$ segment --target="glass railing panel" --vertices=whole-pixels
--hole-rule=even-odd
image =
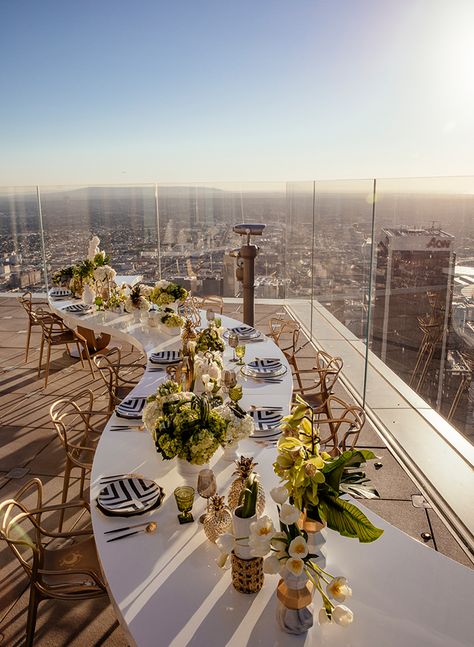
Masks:
[[[242,286],[236,275],[239,262],[237,253],[244,239],[233,231],[234,225],[246,222],[266,224],[263,236],[252,237],[252,243],[260,247],[255,263],[255,296],[265,298],[279,298],[283,296],[285,284],[285,268],[284,241],[286,217],[286,196],[284,183],[211,183],[191,185],[177,184],[158,184],[158,204],[162,276],[168,280],[178,281],[196,294],[203,295],[215,294],[228,297],[241,296]]]
[[[380,359],[420,396],[416,404],[422,408],[428,405],[438,412],[470,440],[474,441],[474,431],[472,374],[474,363],[474,178],[453,178],[377,180],[375,251],[370,348]]]
[[[45,290],[45,280],[40,215],[36,187],[1,187],[0,193],[0,291],[5,292],[41,291]]]
[[[145,281],[155,281],[159,276],[158,235],[154,184],[138,186],[57,186],[41,187],[41,207],[42,211],[46,254],[47,270],[50,275],[57,270],[74,264],[86,257],[90,240],[93,235],[99,236],[100,246],[111,258],[111,264],[118,274],[142,274]]]
[[[314,231],[314,243],[312,265],[312,288],[313,304],[312,333],[317,345],[332,355],[341,356],[345,364],[344,374],[355,392],[363,396],[365,379],[366,346],[371,262],[373,205],[373,180],[343,180],[339,181],[316,181],[315,186]]]

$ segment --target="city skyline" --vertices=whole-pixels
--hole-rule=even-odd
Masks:
[[[474,45],[469,31],[474,19],[474,4],[468,0],[419,0],[405,3],[374,0],[288,3],[277,0],[229,5],[209,0],[199,3],[182,2],[176,5],[145,0],[134,5],[112,2],[72,4],[49,1],[39,4],[31,1],[2,5],[2,21],[6,28],[0,46],[6,91],[0,110],[2,150],[0,169],[1,185],[167,182],[281,181],[303,179],[467,175],[474,173],[470,143],[474,138],[474,88],[472,64]]]

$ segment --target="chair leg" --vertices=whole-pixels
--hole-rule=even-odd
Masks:
[[[85,345],[84,343],[84,351],[86,358],[88,362],[91,373],[92,376],[95,377],[95,374],[92,362],[90,357],[89,350],[86,343]]]
[[[78,352],[82,367],[84,368],[85,364],[84,366],[83,354],[82,354],[83,352],[80,345],[78,341],[75,341],[76,347]]]
[[[31,320],[29,320],[28,323],[27,339],[26,344],[26,349],[25,364],[28,360],[29,348],[31,335],[31,331],[32,327]]]
[[[43,356],[44,342],[44,335],[42,335],[41,343],[40,348],[40,352],[38,368],[38,372],[37,376],[38,378],[40,377],[42,361]]]
[[[64,476],[62,498],[62,502],[63,504],[67,502],[67,497],[69,485],[71,466],[69,459],[66,459],[66,463]],[[65,510],[63,508],[60,513],[59,532],[62,532],[62,530],[64,519]]]
[[[85,474],[86,470],[82,468],[81,467],[80,486],[79,498],[83,498],[84,489],[85,481]]]
[[[26,634],[26,638],[25,647],[33,647],[34,641],[34,637],[37,614],[38,605],[40,601],[40,597],[36,588],[32,582],[30,585],[30,596],[29,600],[27,621]]]
[[[45,377],[45,389],[47,386],[49,374],[50,363],[51,347],[51,343],[48,342],[47,358],[46,362]]]

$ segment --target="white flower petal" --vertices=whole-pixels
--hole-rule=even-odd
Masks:
[[[322,607],[319,612],[318,617],[318,621],[320,625],[328,623],[330,623],[330,620],[327,614],[325,607]]]
[[[346,577],[336,577],[326,586],[326,590],[328,595],[332,597],[339,602],[343,602],[347,597],[351,597],[352,593],[352,589],[348,586]]]
[[[263,567],[264,573],[269,574],[275,574],[280,573],[281,565],[276,555],[271,555],[264,560]]]
[[[288,503],[284,503],[281,508],[280,515],[280,519],[283,524],[287,525],[291,525],[295,523],[301,517],[301,512],[294,506]]]
[[[304,566],[304,562],[300,558],[296,558],[290,557],[287,561],[285,565],[286,569],[291,573],[296,576],[300,575],[303,571]]]
[[[230,533],[225,533],[220,535],[216,541],[217,546],[221,552],[226,554],[230,554],[234,548],[235,544],[235,537]]]
[[[281,487],[276,487],[270,490],[270,494],[272,498],[278,505],[282,505],[287,501],[288,497],[288,492],[286,486],[279,486]]]
[[[338,624],[342,626],[346,626],[352,623],[353,619],[353,613],[347,606],[343,605],[337,605],[332,612],[332,619]]]
[[[308,555],[308,547],[304,537],[298,536],[292,540],[288,548],[288,553],[291,557],[295,557],[303,559]]]

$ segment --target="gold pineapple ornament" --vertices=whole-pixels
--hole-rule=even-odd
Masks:
[[[237,477],[231,485],[228,497],[228,506],[232,511],[238,506],[241,493],[244,488],[248,478],[256,466],[257,465],[252,458],[242,456],[237,460],[235,461],[236,469],[233,474]],[[265,494],[262,485],[258,481],[258,488],[256,510],[257,516],[261,516],[263,514],[265,507]]]
[[[203,521],[203,526],[206,536],[211,542],[215,543],[219,536],[231,530],[232,526],[232,514],[228,507],[226,506],[224,497],[216,495],[209,499],[209,507]]]
[[[193,323],[190,319],[186,319],[183,328],[182,335],[181,335],[183,355],[189,355],[188,348],[188,343],[191,341],[195,341],[197,337],[194,327]]]

